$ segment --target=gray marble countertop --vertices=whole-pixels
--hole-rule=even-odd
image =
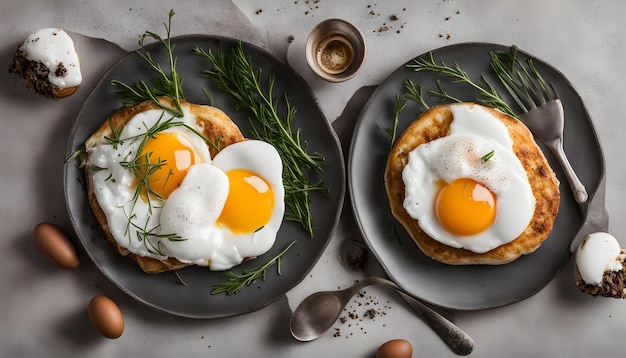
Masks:
[[[384,314],[337,326],[343,332],[338,338],[330,331],[315,342],[301,343],[292,338],[287,327],[292,311],[305,296],[317,290],[345,287],[364,275],[341,264],[340,243],[348,239],[360,240],[349,205],[345,206],[340,223],[324,255],[301,283],[272,304],[256,312],[227,319],[195,320],[158,313],[136,302],[110,283],[85,256],[77,270],[56,270],[41,258],[34,245],[32,231],[35,224],[47,220],[72,233],[63,195],[63,164],[68,136],[82,104],[105,70],[130,50],[136,49],[139,36],[146,30],[161,30],[172,1],[15,1],[0,1],[1,62],[8,66],[18,44],[32,31],[44,27],[62,27],[71,34],[82,57],[84,83],[75,95],[57,102],[38,97],[24,88],[17,77],[0,70],[0,101],[2,109],[0,139],[0,190],[1,264],[0,323],[0,356],[7,357],[145,357],[187,356],[232,357],[373,357],[378,346],[391,338],[405,338],[412,343],[415,357],[450,357],[454,355],[393,291],[375,287],[366,289],[369,299],[384,305]],[[626,183],[624,124],[620,103],[626,90],[626,36],[623,31],[626,2],[566,0],[491,1],[487,0],[379,1],[274,0],[266,1],[176,1],[176,14],[174,34],[214,34],[238,38],[267,49],[294,68],[310,86],[347,150],[357,115],[375,86],[406,61],[429,50],[460,42],[487,42],[518,46],[558,68],[579,92],[594,122],[606,158],[606,206],[611,217],[610,230],[625,247],[626,220],[622,220]],[[598,357],[623,355],[622,339],[626,334],[626,301],[590,297],[576,292],[571,260],[549,285],[532,297],[510,306],[475,312],[455,312],[440,310],[473,337],[477,345],[471,357]],[[365,65],[355,78],[336,85],[319,79],[305,66],[304,45],[307,34],[318,23],[334,16],[353,22],[364,34],[369,48]],[[126,325],[123,337],[111,341],[97,334],[87,319],[87,303],[98,293],[112,297],[123,311]]]

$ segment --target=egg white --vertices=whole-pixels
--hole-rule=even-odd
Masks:
[[[177,232],[184,241],[163,241],[164,245],[170,253],[180,261],[209,267],[213,270],[226,270],[238,264],[246,257],[256,257],[268,251],[273,245],[284,215],[284,190],[282,182],[282,162],[274,147],[267,143],[255,140],[249,140],[229,145],[218,153],[211,164],[196,165],[191,168],[180,187],[171,194],[161,213],[161,223],[163,232]],[[224,173],[235,169],[246,169],[262,177],[272,186],[274,197],[274,205],[269,222],[260,229],[251,233],[233,234],[228,228],[214,225],[220,214],[228,193],[228,179]]]
[[[232,144],[224,148],[212,159],[207,146],[202,138],[183,126],[173,126],[162,132],[174,132],[188,139],[196,156],[196,164],[191,166],[180,187],[172,191],[167,201],[152,197],[148,202],[137,198],[136,175],[121,164],[135,157],[147,129],[172,117],[161,110],[150,110],[138,114],[125,125],[119,137],[123,140],[117,145],[101,144],[90,149],[88,165],[98,168],[93,174],[94,192],[98,202],[106,216],[109,230],[119,245],[138,255],[158,259],[175,258],[184,263],[208,266],[213,270],[225,270],[239,264],[246,257],[253,257],[263,254],[272,247],[284,216],[284,190],[282,180],[282,162],[276,150],[268,143],[251,140]],[[232,169],[246,169],[262,177],[272,186],[274,194],[274,207],[270,220],[262,229],[247,235],[235,235],[226,228],[218,227],[215,222],[223,207],[229,190],[228,178],[225,173]],[[184,117],[172,119],[198,130],[195,116],[183,107]]]
[[[478,253],[483,253],[514,240],[525,230],[534,213],[535,199],[526,172],[512,149],[513,142],[505,125],[481,107],[464,104],[451,105],[453,116],[449,135],[421,145],[409,153],[409,159],[402,175],[405,186],[405,197],[403,205],[411,217],[417,220],[420,228],[432,238],[446,245],[456,248],[463,248]],[[481,233],[467,236],[458,236],[446,230],[438,220],[435,207],[435,201],[439,191],[437,182],[444,181],[448,183],[460,178],[469,178],[483,184],[496,195],[496,216],[491,226]],[[495,154],[486,162],[480,158],[491,151]]]

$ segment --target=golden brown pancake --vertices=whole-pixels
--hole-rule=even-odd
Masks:
[[[131,253],[125,248],[119,245],[108,229],[107,219],[97,200],[94,190],[93,175],[93,170],[90,166],[85,164],[88,160],[88,154],[82,157],[88,185],[88,198],[90,205],[99,224],[106,235],[107,241],[115,252],[133,259],[146,273],[156,273],[171,270],[179,269],[188,265],[173,258],[162,260],[141,256]],[[245,140],[236,124],[222,111],[214,107],[189,103],[181,100],[181,105],[188,108],[190,112],[197,117],[197,128],[202,128],[201,132],[204,136],[217,143],[223,148],[233,143]],[[87,140],[85,144],[87,154],[89,149],[106,142],[105,137],[113,137],[112,128],[118,129],[123,127],[126,123],[136,115],[142,112],[161,108],[152,101],[146,101],[137,105],[123,108],[117,111],[104,122]],[[161,102],[173,106],[172,101],[168,98],[160,98]],[[212,157],[217,154],[217,150],[211,146],[208,147]]]
[[[510,262],[521,256],[534,252],[546,239],[552,229],[554,221],[557,215],[560,201],[559,183],[554,172],[526,126],[518,120],[495,109],[481,106],[506,125],[513,142],[513,151],[520,161],[527,174],[532,191],[536,201],[534,213],[527,227],[515,240],[484,253],[475,253],[466,249],[450,247],[432,238],[422,231],[417,221],[408,214],[403,206],[405,191],[402,173],[408,161],[409,152],[420,145],[448,135],[453,116],[449,105],[442,105],[428,110],[416,119],[401,135],[397,140],[389,155],[385,172],[385,185],[392,213],[408,232],[421,250],[428,256],[443,263],[454,265],[483,264],[498,265]],[[471,106],[480,106],[472,103],[465,103]]]

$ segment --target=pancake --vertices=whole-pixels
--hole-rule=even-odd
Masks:
[[[421,250],[428,256],[440,262],[452,265],[468,265],[477,264],[496,265],[508,263],[523,255],[532,253],[547,239],[557,215],[560,202],[559,183],[554,172],[526,126],[518,120],[495,109],[481,106],[505,125],[513,141],[513,152],[519,159],[527,175],[536,202],[532,218],[524,231],[514,240],[484,253],[477,253],[461,248],[456,248],[443,244],[427,235],[419,226],[418,222],[409,215],[403,206],[405,195],[405,187],[402,177],[402,173],[408,161],[408,155],[417,146],[448,135],[453,117],[449,104],[430,108],[408,126],[395,143],[389,155],[385,172],[385,186],[392,213],[407,231]],[[471,106],[480,105],[467,103]]]
[[[89,203],[100,226],[106,236],[107,241],[116,253],[127,256],[135,260],[142,270],[148,273],[155,273],[182,268],[189,265],[172,258],[161,260],[140,256],[130,252],[125,248],[120,246],[108,229],[107,219],[97,200],[94,190],[93,175],[93,168],[87,164],[89,149],[107,142],[106,137],[113,137],[112,128],[120,129],[136,115],[142,112],[161,108],[157,104],[151,101],[146,101],[137,105],[121,108],[110,116],[86,141],[85,145],[86,153],[82,158],[83,167],[86,173],[88,196]],[[238,127],[224,112],[214,107],[189,103],[181,100],[181,105],[187,108],[197,119],[198,127],[202,129],[202,134],[207,138],[212,139],[223,148],[233,143],[245,140]],[[173,107],[172,99],[161,97],[160,102]],[[212,158],[217,154],[217,149],[208,146]]]

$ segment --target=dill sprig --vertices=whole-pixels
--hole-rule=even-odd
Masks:
[[[296,112],[296,107],[291,104],[287,93],[278,96],[274,94],[275,75],[271,75],[264,82],[262,68],[255,69],[252,65],[251,59],[245,52],[240,41],[225,55],[220,50],[216,52],[195,47],[193,53],[208,60],[212,64],[212,68],[203,71],[202,76],[208,78],[222,91],[230,95],[236,110],[245,110],[249,112],[250,128],[249,132],[252,137],[272,144],[280,154],[283,164],[283,181],[285,189],[285,200],[286,206],[285,219],[298,222],[312,236],[314,235],[310,207],[310,192],[318,190],[329,191],[323,180],[312,184],[308,180],[307,169],[317,172],[323,172],[324,157],[320,153],[308,154],[306,142],[302,142],[299,129],[293,130],[292,125]]]
[[[182,117],[183,113],[180,100],[185,98],[182,88],[182,79],[178,74],[176,70],[177,57],[174,57],[173,52],[176,45],[172,45],[170,38],[172,19],[175,13],[170,9],[168,23],[164,25],[167,36],[164,38],[154,32],[146,31],[140,39],[139,44],[142,50],[137,52],[147,63],[150,69],[156,71],[159,77],[151,79],[151,86],[142,80],[137,83],[129,85],[117,80],[112,80],[111,83],[114,88],[114,92],[118,94],[122,99],[124,106],[134,105],[147,100],[152,101],[164,109],[172,113],[178,117]],[[144,41],[149,38],[153,39],[163,44],[167,51],[169,62],[169,73],[164,70],[159,63],[155,61],[150,53],[144,50]],[[171,106],[159,100],[160,96],[166,96],[172,99],[174,106]]]
[[[228,278],[227,282],[218,283],[212,287],[211,292],[212,295],[224,293],[229,296],[234,294],[238,294],[243,287],[252,285],[254,283],[259,279],[265,281],[267,270],[269,267],[276,263],[277,265],[277,271],[278,275],[281,275],[281,258],[297,241],[292,241],[288,246],[275,256],[273,257],[264,264],[258,267],[244,269],[240,274],[231,270],[225,272],[224,275]]]
[[[497,108],[504,112],[513,116],[517,116],[508,104],[500,95],[496,89],[481,75],[480,79],[480,83],[473,81],[466,72],[461,69],[459,65],[455,62],[452,68],[442,61],[439,63],[435,62],[432,52],[429,52],[426,56],[415,58],[411,63],[404,66],[417,72],[422,71],[429,71],[442,74],[453,79],[453,83],[465,83],[478,90],[479,96],[476,101],[487,106]],[[437,82],[439,90],[429,90],[430,93],[446,100],[460,101],[460,100],[448,94],[443,88],[439,80]]]

